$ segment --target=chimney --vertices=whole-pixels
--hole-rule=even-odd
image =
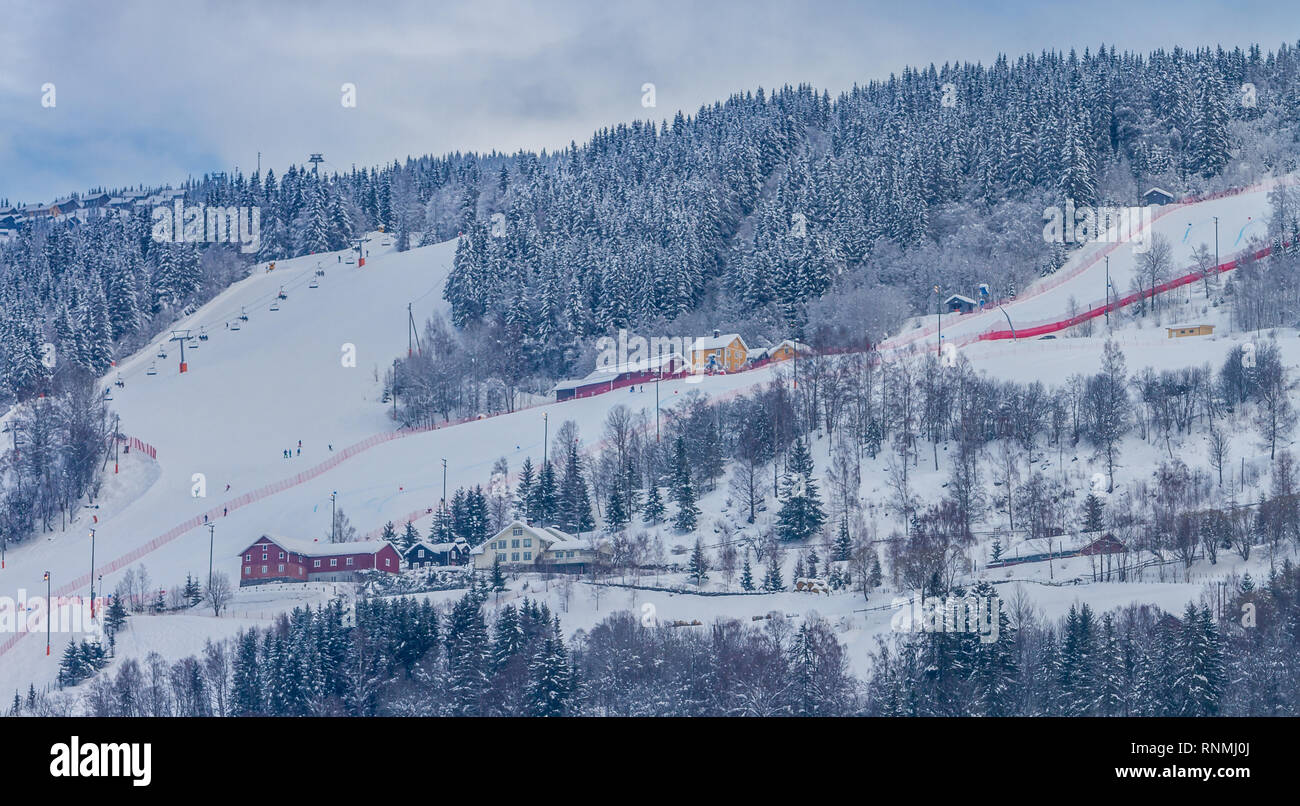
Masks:
[[[720,336],[720,332],[716,327],[713,331],[713,336],[714,338],[718,338]]]

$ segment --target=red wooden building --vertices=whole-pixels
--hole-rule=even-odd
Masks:
[[[307,541],[264,535],[242,553],[240,587],[274,582],[353,581],[355,572],[372,569],[394,573],[400,572],[401,559],[395,548],[386,541],[373,541],[338,543]]]

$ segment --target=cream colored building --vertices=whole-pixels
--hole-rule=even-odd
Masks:
[[[581,572],[598,559],[608,559],[611,554],[607,541],[575,537],[555,527],[531,526],[521,520],[514,520],[485,542],[471,551],[473,566],[476,570],[490,571],[499,556],[502,566],[516,570],[553,570]]]

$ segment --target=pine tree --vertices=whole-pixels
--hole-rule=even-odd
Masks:
[[[777,532],[781,539],[787,541],[801,541],[815,535],[824,524],[825,518],[816,483],[812,476],[813,464],[811,455],[804,440],[800,438],[794,442],[787,460],[786,473],[782,480],[782,506],[778,514]]]
[[[497,553],[494,557],[491,573],[491,589],[498,592],[506,590],[506,582],[503,571],[501,560],[501,554]]]
[[[848,526],[848,518],[846,513],[841,519],[840,524],[835,543],[835,551],[834,560],[842,562],[847,561],[851,558],[852,546],[852,541]]]
[[[564,716],[568,711],[568,702],[572,688],[572,675],[561,638],[555,632],[545,638],[529,669],[530,679],[528,698],[530,715],[546,717]]]
[[[754,591],[755,588],[750,560],[749,550],[746,550],[745,554],[740,582],[742,590],[747,591]]]
[[[1084,502],[1084,520],[1083,531],[1090,533],[1098,533],[1104,528],[1103,517],[1104,502],[1094,493],[1089,493]]]
[[[664,520],[665,513],[665,507],[662,499],[660,495],[658,486],[652,484],[649,488],[643,512],[643,520],[648,525],[656,525]]]
[[[766,570],[763,582],[763,589],[772,592],[784,590],[784,585],[778,557],[773,553],[769,553]]]
[[[678,510],[674,520],[674,527],[681,532],[692,532],[695,528],[700,511],[697,505],[685,448],[684,438],[679,436],[676,441],[674,456],[673,479],[673,494]]]
[[[688,575],[694,579],[697,586],[702,585],[703,581],[708,578],[709,563],[703,547],[702,540],[697,537],[694,548],[690,557],[688,565]]]

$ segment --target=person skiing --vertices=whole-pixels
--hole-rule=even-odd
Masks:
[[[209,517],[205,512],[204,517],[204,522],[205,524],[208,523]]]
[[[232,486],[228,483],[225,488],[225,491],[229,491],[231,487]]]
[[[328,449],[331,453],[332,451],[332,444],[329,444],[328,447]]]
[[[228,513],[228,507],[223,507],[223,517],[225,517]]]
[[[298,447],[297,451],[297,455],[301,456],[301,447]]]
[[[302,446],[302,441],[300,440],[299,439],[297,446],[300,450]]]

